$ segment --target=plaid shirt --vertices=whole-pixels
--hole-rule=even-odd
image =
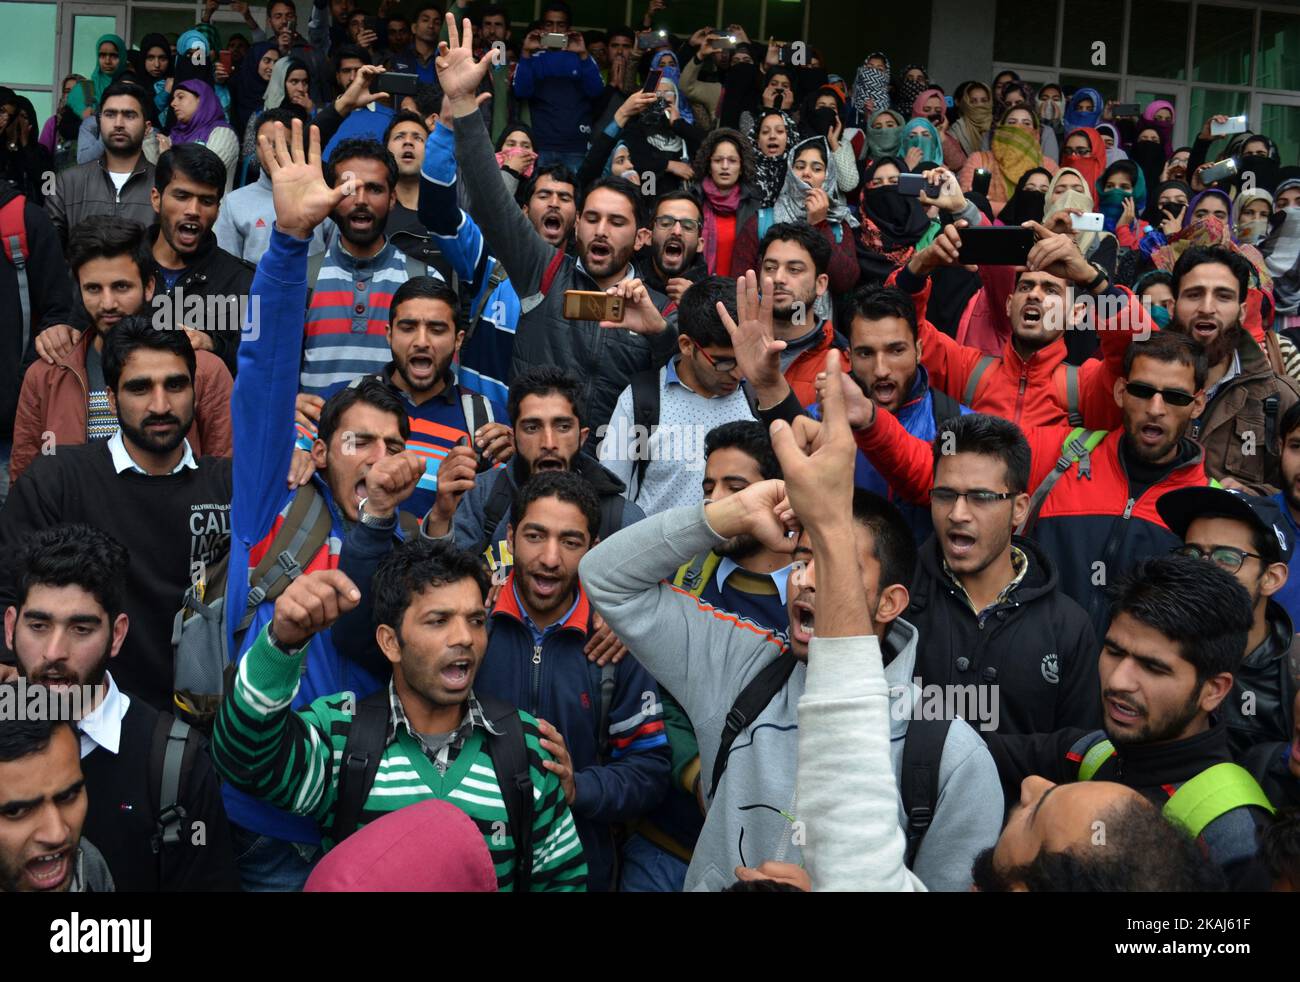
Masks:
[[[1008,583],[991,603],[982,610],[978,608],[960,581],[951,570],[944,559],[943,564],[944,571],[962,597],[978,618],[982,618],[983,614],[994,609],[1007,602],[1021,583],[1028,569],[1028,560],[1023,550],[1012,544],[1010,554],[1014,574],[1013,579]]]
[[[426,756],[437,768],[440,774],[444,774],[457,757],[475,727],[480,727],[493,736],[501,736],[500,732],[492,727],[475,695],[471,691],[467,703],[467,711],[462,722],[449,739],[437,748],[431,748],[423,736],[411,727],[395,688],[395,683],[390,679],[389,692],[390,718],[385,746],[393,741],[399,726],[405,727],[410,735],[418,742]]]

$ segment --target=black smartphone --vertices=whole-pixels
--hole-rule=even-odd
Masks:
[[[941,185],[935,184],[927,184],[922,174],[905,173],[900,175],[896,186],[899,194],[910,197],[919,197],[922,192],[932,199],[937,199],[941,191]]]
[[[991,181],[991,171],[980,168],[974,171],[972,181],[971,191],[977,193],[987,196]]]
[[[663,73],[662,68],[656,68],[650,70],[641,91],[647,93],[655,92]]]
[[[397,95],[414,95],[417,89],[418,75],[412,74],[389,72],[385,72],[372,79],[369,92],[376,93],[382,92]]]
[[[962,264],[985,265],[1024,265],[1035,241],[1034,232],[1030,229],[1014,226],[984,226],[958,229],[961,242],[959,260]]]
[[[1139,103],[1122,103],[1114,105],[1111,109],[1111,118],[1139,117],[1141,112],[1141,107]]]

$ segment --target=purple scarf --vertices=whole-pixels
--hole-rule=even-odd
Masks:
[[[717,215],[733,215],[737,212],[741,196],[741,184],[739,180],[728,192],[719,190],[710,175],[703,180],[702,187],[709,206],[704,209],[703,235],[706,264],[710,272],[714,271],[717,255]],[[739,235],[740,230],[738,227],[735,234]],[[719,275],[728,275],[725,271]]]
[[[184,123],[178,122],[174,124],[169,135],[173,145],[195,142],[205,143],[214,129],[222,126],[229,128],[220,101],[210,85],[204,81],[196,79],[190,79],[178,85],[177,89],[183,89],[199,98],[199,105],[190,120]]]

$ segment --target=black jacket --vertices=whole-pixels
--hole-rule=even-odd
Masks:
[[[57,231],[43,208],[28,200],[24,212],[28,251],[26,266],[31,323],[25,331],[21,322],[18,274],[12,263],[0,252],[0,438],[6,440],[12,439],[14,422],[25,366],[36,358],[33,338],[43,330],[58,323],[70,324],[72,316],[72,288]],[[0,208],[20,195],[12,185],[0,180]]]
[[[210,334],[215,354],[225,362],[233,378],[236,373],[237,353],[240,337],[240,304],[247,305],[256,266],[218,247],[215,233],[209,231],[200,244],[194,260],[179,277],[171,289],[164,292],[161,276],[157,282],[153,310],[155,317],[160,310],[160,295],[175,298],[179,290],[182,294],[179,305],[173,308],[172,315],[185,324]],[[223,298],[220,305],[205,303],[193,318],[188,313],[185,298],[191,296],[206,298]],[[149,231],[150,243],[155,242],[160,231],[156,223]]]
[[[1161,809],[1181,784],[1214,765],[1233,761],[1226,727],[1212,716],[1210,728],[1185,739],[1157,744],[1117,745],[1117,752],[1100,766],[1091,779],[1117,782],[1134,789]],[[1105,736],[1100,730],[1091,735],[1086,729],[1070,728],[1051,733],[1028,735],[984,734],[997,766],[1009,810],[1019,798],[1021,781],[1029,775],[1039,775],[1057,784],[1078,780],[1081,746],[1090,745],[1095,737]],[[1270,823],[1269,813],[1251,805],[1229,810],[1204,828],[1201,837],[1210,858],[1224,870],[1232,890],[1268,890],[1270,881],[1258,857],[1258,830]]]
[[[1300,780],[1290,771],[1290,760],[1295,736],[1285,742],[1256,744],[1238,761],[1252,774],[1274,806],[1278,808],[1300,809]]]
[[[1235,676],[1233,690],[1220,706],[1229,734],[1229,743],[1238,758],[1256,744],[1292,740],[1294,728],[1292,709],[1297,687],[1293,672],[1300,668],[1300,637],[1296,636],[1291,619],[1280,603],[1270,600],[1267,609],[1270,631],[1262,644],[1245,656]]]
[[[654,264],[653,246],[648,246],[635,253],[632,262],[637,276],[648,287],[661,293],[667,294],[667,282],[660,274]],[[707,266],[702,252],[697,252],[691,264],[677,276],[696,284],[708,276]]]
[[[1059,590],[1055,567],[1034,542],[1015,536],[1012,541],[1025,553],[1029,566],[1020,584],[1006,600],[985,610],[978,618],[944,569],[938,540],[933,535],[922,547],[905,618],[920,631],[916,670],[923,683],[942,685],[997,684],[999,717],[995,730],[1004,734],[1049,732],[1067,726],[1094,727],[1099,721],[1098,644],[1087,615],[1079,605]]]

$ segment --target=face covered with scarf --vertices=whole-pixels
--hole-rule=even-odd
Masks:
[[[938,130],[925,118],[913,118],[906,126],[901,152],[905,156],[912,148],[919,148],[921,152],[921,161],[937,165],[943,162],[942,140]]]
[[[890,69],[888,59],[880,52],[872,52],[858,69],[854,80],[852,103],[861,115],[866,116],[873,112],[891,108],[890,95]]]
[[[1104,100],[1096,89],[1086,87],[1077,90],[1067,103],[1064,119],[1066,131],[1083,128],[1093,128],[1101,118],[1104,108]]]
[[[1043,156],[1039,138],[1039,123],[1032,110],[1026,105],[1016,105],[1005,110],[991,141],[992,152],[1005,186],[1005,197],[1009,198],[1013,194],[1020,179],[1028,170],[1043,165]]]
[[[1105,148],[1100,134],[1093,128],[1068,131],[1063,144],[1060,163],[1075,169],[1082,175],[1088,186],[1090,195],[1106,166]]]
[[[983,147],[984,136],[992,128],[993,112],[991,89],[981,83],[973,82],[968,84],[958,100],[959,118],[950,126],[950,132],[958,141],[965,153],[970,154],[980,151]]]
[[[877,111],[871,115],[869,125],[864,132],[868,147],[870,159],[874,160],[896,155],[899,151],[904,135],[904,118],[895,111],[886,109]]]
[[[1261,188],[1242,191],[1233,203],[1232,222],[1237,239],[1242,243],[1258,246],[1268,234],[1271,228],[1270,222],[1273,212],[1273,197],[1270,192]]]
[[[858,223],[849,211],[839,188],[834,158],[824,137],[814,136],[803,140],[792,150],[783,188],[775,204],[774,217],[776,222],[808,222],[808,195],[814,188],[821,191],[830,199],[826,219],[835,225],[857,227]]]
[[[1147,201],[1145,177],[1136,164],[1128,160],[1121,160],[1109,166],[1098,181],[1097,188],[1098,209],[1105,217],[1105,230],[1114,233],[1122,217],[1126,200],[1133,200],[1135,218],[1145,210]]]
[[[1040,88],[1036,102],[1036,109],[1040,119],[1045,124],[1057,125],[1062,120],[1064,112],[1064,98],[1062,88],[1054,83],[1046,83]]]
[[[899,107],[902,112],[910,111],[918,96],[929,87],[928,75],[924,66],[917,64],[909,64],[903,69],[895,89],[895,93],[891,100],[892,105]]]

